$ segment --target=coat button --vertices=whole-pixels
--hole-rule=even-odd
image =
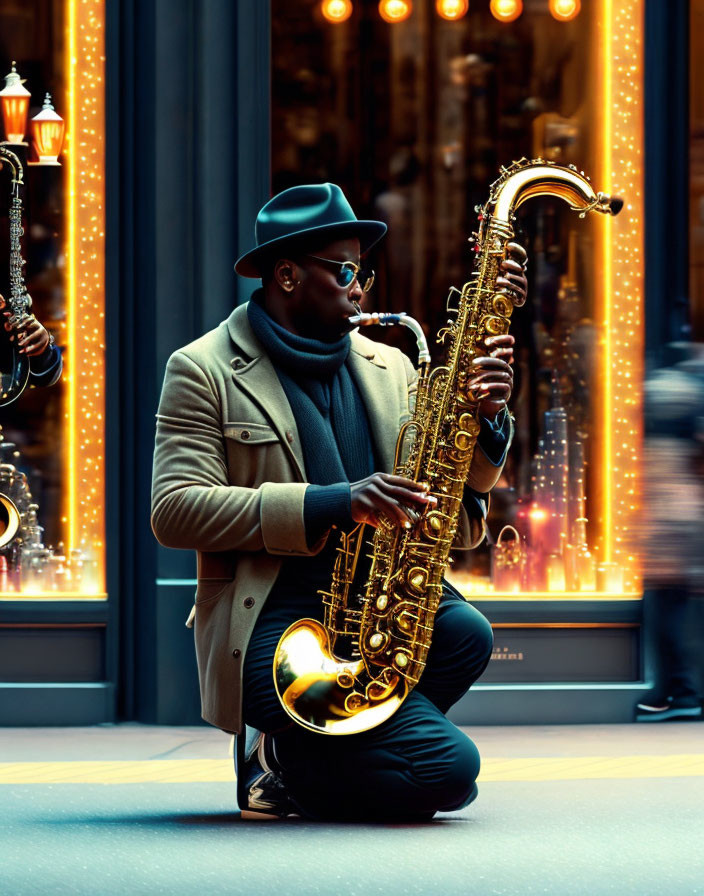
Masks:
[[[293,433],[289,430],[290,431],[286,431],[286,437],[289,443],[293,443],[294,439]]]
[[[248,430],[243,430],[241,433],[241,439],[245,441],[250,439],[251,437],[251,432]]]
[[[253,607],[255,603],[254,599],[252,597],[248,597],[244,599],[243,604],[245,608],[249,609]]]
[[[241,653],[240,649],[235,648],[232,652],[233,657],[235,658],[239,658],[241,654]]]

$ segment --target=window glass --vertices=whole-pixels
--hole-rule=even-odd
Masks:
[[[0,0],[0,75],[17,72],[5,85],[5,91],[28,91],[28,108],[19,133],[10,133],[10,118],[4,117],[5,160],[0,173],[0,291],[9,303],[13,293],[9,270],[17,260],[17,242],[10,233],[13,175],[21,165],[22,234],[19,246],[24,284],[31,299],[31,311],[57,347],[31,359],[28,385],[22,392],[5,394],[0,409],[0,592],[8,596],[104,596],[103,397],[104,356],[103,223],[103,0],[85,0],[77,5],[58,0]],[[0,356],[4,383],[20,360],[16,342],[0,331]],[[51,138],[65,129],[57,161],[51,161]],[[41,375],[51,359],[61,376]]]
[[[447,291],[468,281],[474,258],[468,239],[477,228],[476,206],[484,203],[501,167],[523,157],[574,165],[590,174],[597,190],[625,192],[627,212],[613,222],[596,215],[581,219],[558,199],[532,201],[520,212],[515,231],[529,253],[529,300],[513,317],[511,331],[516,337],[516,378],[512,403],[517,430],[503,474],[492,494],[487,541],[476,551],[455,557],[453,580],[468,592],[638,595],[637,559],[629,535],[637,504],[636,462],[640,435],[639,410],[641,259],[641,2],[618,0],[608,4],[582,0],[580,12],[571,21],[557,21],[547,2],[519,4],[524,12],[511,22],[498,21],[486,2],[472,2],[462,19],[443,20],[434,2],[414,2],[409,18],[392,25],[381,19],[378,2],[353,2],[350,18],[337,25],[325,19],[321,2],[273,0],[272,179],[274,192],[298,183],[330,180],[343,186],[359,217],[381,218],[390,230],[371,261],[378,277],[367,300],[367,310],[404,310],[423,323],[437,363],[442,358],[434,337],[447,320]],[[373,336],[401,347],[416,361],[414,345],[406,330],[377,331]],[[621,283],[613,272],[615,252],[621,265]]]

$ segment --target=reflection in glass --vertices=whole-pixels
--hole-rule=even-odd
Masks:
[[[333,28],[316,15],[313,2],[272,0],[272,191],[298,184],[330,180],[342,186],[360,217],[384,219],[390,230],[370,263],[377,272],[375,286],[364,302],[364,311],[405,311],[423,323],[430,345],[445,322],[448,290],[467,281],[473,262],[468,239],[476,228],[475,206],[483,203],[500,167],[524,156],[571,163],[592,174],[602,189],[620,192],[617,168],[631,175],[639,150],[637,92],[614,78],[611,89],[625,96],[613,110],[604,101],[604,59],[613,40],[614,55],[628,44],[631,57],[613,58],[614,71],[637,82],[641,5],[635,0],[617,0],[608,29],[598,18],[599,4],[574,4],[578,17],[558,22],[547,3],[527,5],[513,22],[497,21],[486,3],[470,5],[465,17],[453,22],[440,17],[434,2],[414,4],[413,16],[392,27],[380,20],[376,2],[356,2],[349,21]],[[629,207],[612,231],[584,222],[576,228],[568,211],[552,201],[531,204],[516,224],[529,256],[528,303],[513,315],[512,332],[517,339],[513,404],[517,430],[503,475],[492,495],[487,540],[479,550],[455,556],[453,579],[464,591],[551,594],[638,593],[638,578],[627,524],[636,507],[634,457],[638,435],[639,275],[639,194],[629,181]],[[416,357],[411,341],[398,329],[373,334]],[[629,255],[619,255],[622,282],[614,293],[613,258],[626,245]],[[620,482],[608,484],[611,458]],[[615,136],[605,151],[609,126]]]

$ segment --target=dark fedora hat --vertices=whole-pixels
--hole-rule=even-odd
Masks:
[[[235,271],[242,276],[255,278],[261,276],[261,265],[264,260],[269,259],[286,244],[297,245],[330,237],[332,239],[353,236],[360,239],[361,252],[365,252],[383,236],[388,228],[380,221],[358,220],[339,186],[329,183],[318,184],[295,186],[276,195],[264,205],[257,215],[255,226],[255,248],[241,256],[235,264]]]

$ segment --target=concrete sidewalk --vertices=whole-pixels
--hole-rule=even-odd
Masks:
[[[494,894],[571,893],[704,894],[704,726],[696,722],[652,725],[479,728],[469,731],[483,757],[479,799],[468,808],[421,826],[317,825],[302,821],[244,822],[236,811],[228,736],[207,727],[175,728],[127,725],[66,729],[0,729],[0,894],[18,894],[247,893],[386,894]]]

